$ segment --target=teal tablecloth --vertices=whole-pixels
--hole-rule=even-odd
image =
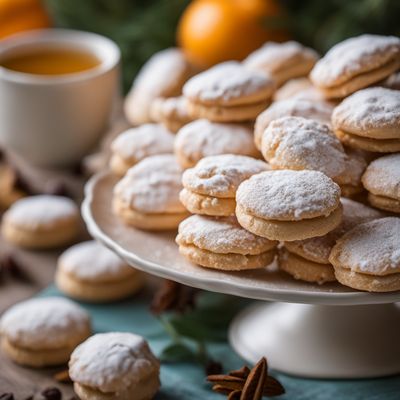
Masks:
[[[338,381],[334,380],[319,380],[301,379],[273,372],[274,376],[280,380],[286,389],[286,394],[278,399],[285,400],[400,400],[400,377],[392,377],[383,379]],[[89,305],[82,302],[82,306],[88,310],[92,317],[95,332],[118,331],[128,331],[142,335],[147,339],[156,355],[160,353],[165,346],[170,343],[169,337],[164,331],[158,320],[149,313],[148,309],[149,299],[143,295],[127,301],[104,305]],[[171,364],[162,364],[161,371],[162,388],[155,400],[224,400],[224,396],[211,392],[210,387],[206,382],[203,367],[188,363],[175,363]],[[233,351],[227,343],[209,343],[207,347],[212,355],[219,360],[223,360],[224,368],[228,370],[236,369],[242,366],[243,362]],[[61,295],[53,286],[42,292],[42,296]]]

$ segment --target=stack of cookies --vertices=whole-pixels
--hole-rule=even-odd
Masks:
[[[264,268],[276,258],[281,269],[296,279],[319,284],[336,281],[360,290],[377,291],[400,290],[400,219],[394,215],[400,213],[400,93],[396,84],[396,72],[400,66],[400,38],[374,35],[362,35],[337,44],[321,59],[315,51],[295,42],[267,43],[241,62],[224,62],[190,77],[182,73],[179,92],[156,99],[150,104],[152,123],[152,153],[130,132],[132,142],[123,148],[117,145],[123,139],[117,138],[113,146],[112,170],[118,174],[115,166],[125,150],[126,166],[133,165],[114,189],[114,211],[124,222],[137,228],[154,230],[179,228],[176,241],[183,256],[202,267],[235,271]],[[165,129],[177,135],[167,141]],[[160,60],[158,70],[168,69]],[[146,159],[139,161],[138,151]]]

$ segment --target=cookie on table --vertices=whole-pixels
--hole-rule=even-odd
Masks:
[[[151,119],[165,126],[171,132],[175,133],[185,125],[193,120],[188,114],[187,103],[186,99],[182,96],[177,97],[163,98],[158,98],[153,101],[151,108]]]
[[[152,102],[157,98],[161,97],[165,98],[179,96],[181,93],[183,84],[195,73],[194,67],[190,64],[181,50],[177,48],[169,48],[156,53],[146,62],[137,75],[125,100],[124,107],[125,116],[132,125],[137,125],[152,122],[151,113]]]
[[[343,147],[339,140],[335,137],[330,129],[326,124],[313,120],[300,117],[283,117],[272,121],[262,135],[261,146],[261,150],[264,157],[273,169],[308,170],[316,170],[322,172],[334,180],[344,172],[345,168],[346,155]]]
[[[254,144],[253,137],[253,132],[250,124],[244,124],[222,123],[212,122],[205,119],[199,119],[188,124],[178,131],[175,139],[174,146],[175,155],[179,163],[184,169],[194,167],[198,161],[205,157],[210,156],[224,154],[235,154],[259,158],[261,155]]]
[[[94,335],[78,346],[72,354],[69,363],[69,374],[74,384],[74,390],[81,400],[101,400],[105,399],[122,400],[151,400],[159,389],[160,385],[159,373],[160,365],[158,360],[153,354],[148,344],[143,337],[131,333],[113,332],[111,333],[103,333]]]
[[[362,182],[368,193],[368,200],[370,204],[377,208],[396,213],[400,213],[400,153],[397,153],[381,157],[371,162],[362,177]]]
[[[80,218],[78,208],[74,202],[67,198],[59,196],[43,195],[38,195],[21,199],[14,203],[3,216],[1,229],[3,237],[9,242],[17,246],[34,249],[43,249],[52,248],[65,245],[73,241],[79,233],[80,229]]]
[[[188,212],[179,200],[179,194],[182,189],[182,170],[173,155],[165,154],[167,155],[157,155],[146,158],[128,170],[127,174],[115,185],[113,193],[113,208],[114,212],[121,220],[127,224],[137,228],[154,231],[176,229],[181,221],[188,216]]]
[[[173,153],[174,135],[162,125],[158,124],[144,124],[136,128],[129,129],[116,137],[111,144],[111,149],[112,153],[110,161],[110,169],[116,174],[122,176],[126,173],[128,169],[142,160],[147,157],[159,154],[169,154]]]
[[[188,169],[183,173],[182,179],[183,189],[179,196],[182,203],[188,211],[194,214],[202,214],[216,216],[227,216],[234,215],[236,205],[235,196],[237,188],[241,182],[247,179],[251,176],[269,169],[269,165],[264,162],[250,157],[238,155],[225,154],[223,155],[211,156],[203,158],[197,163],[195,167]]]
[[[324,236],[289,242],[284,242],[284,246],[279,251],[279,263],[280,269],[284,270],[295,278],[304,281],[321,284],[327,282],[336,281],[333,267],[329,260],[330,253],[337,240],[347,232],[359,224],[379,218],[383,218],[385,215],[379,211],[360,203],[343,197],[341,201],[343,208],[343,215],[341,224],[335,229]]]
[[[387,153],[400,151],[400,91],[378,87],[374,87],[359,91],[348,97],[339,104],[334,110],[332,116],[332,124],[338,138],[345,144],[351,147],[372,152],[380,152]]]
[[[344,171],[340,175],[335,177],[335,181],[340,185],[342,197],[352,198],[359,195],[364,189],[361,180],[363,174],[367,166],[367,162],[365,154],[361,151],[356,150],[349,148],[345,148],[346,155],[345,166]]]
[[[337,280],[344,285],[360,290],[372,292],[387,292],[400,290],[400,218],[392,217],[387,217],[364,223],[352,229],[339,239],[333,248],[330,255],[329,260],[334,267]]]
[[[329,124],[330,122],[333,106],[325,101],[315,101],[311,100],[294,98],[275,102],[258,116],[255,123],[254,134],[254,140],[258,149],[261,149],[261,139],[264,132],[272,121],[283,117],[290,116],[301,117]]]
[[[342,213],[342,207],[340,201],[340,188],[334,181],[319,171],[276,170],[263,172],[253,176],[239,185],[236,195],[236,216],[242,227],[257,235],[273,240],[288,241],[300,240],[324,235],[336,228],[341,223]]]
[[[274,79],[278,86],[280,86],[287,81],[294,78],[303,77],[307,76],[315,64],[319,57],[317,53],[313,49],[306,47],[295,41],[289,41],[284,43],[268,42],[248,56],[243,62],[246,67],[263,72],[269,75]]]
[[[344,98],[350,94],[380,81],[389,76],[394,72],[398,70],[400,66],[400,38],[392,36],[383,36],[377,35],[365,34],[360,36],[347,39],[339,43],[330,49],[323,58],[318,61],[310,73],[310,78],[313,84],[323,93],[326,98]]]
[[[87,241],[75,245],[68,249],[59,257],[55,279],[57,285],[60,290],[67,295],[75,299],[91,302],[106,302],[119,300],[131,296],[143,287],[144,281],[142,273],[131,267],[110,250],[96,241]]]
[[[232,271],[236,271],[263,268],[270,264],[275,258],[277,242],[266,239],[255,235],[242,228],[238,223],[235,217],[224,217],[216,218],[207,216],[193,215],[182,222],[179,226],[179,231],[176,241],[179,246],[180,253],[190,261],[201,266],[214,269]]]
[[[3,315],[0,320],[1,346],[4,353],[16,363],[32,367],[44,367],[64,364],[68,362],[70,355],[76,346],[87,338],[91,332],[90,316],[81,307],[69,300],[58,297],[46,297],[27,300],[10,307]]]
[[[254,120],[258,114],[266,108],[269,103],[275,88],[275,84],[273,80],[261,72],[256,71],[252,71],[244,67],[241,63],[233,61],[223,63],[219,64],[193,77],[187,81],[183,88],[183,93],[188,102],[188,107],[189,115],[195,119],[204,118],[216,122],[239,122],[243,121]]]

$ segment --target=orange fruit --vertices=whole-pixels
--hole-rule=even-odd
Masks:
[[[283,11],[277,0],[193,0],[184,12],[178,25],[177,38],[179,44],[192,62],[201,67],[207,67],[226,60],[240,60],[259,47],[266,41],[281,41],[288,38],[288,33],[284,29],[271,26],[268,26],[268,19],[283,17]]]

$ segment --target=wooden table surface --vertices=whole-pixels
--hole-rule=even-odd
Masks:
[[[59,249],[55,251],[28,251],[15,248],[7,243],[0,236],[0,256],[11,253],[24,273],[29,278],[29,282],[23,282],[17,279],[8,277],[0,282],[0,314],[4,312],[10,305],[33,296],[53,282],[57,258],[63,249]],[[63,367],[42,369],[31,369],[18,366],[10,361],[0,351],[0,395],[10,392],[14,394],[14,400],[24,400],[33,395],[35,399],[44,399],[39,393],[44,389],[50,387],[58,387],[63,393],[63,400],[68,400],[73,398],[72,384],[61,384],[55,381],[53,377],[54,373],[67,369]],[[51,183],[63,183],[78,202],[82,201],[85,178],[75,173],[62,171],[53,172],[38,170],[17,162],[29,182],[34,182],[39,189]],[[127,127],[125,120],[118,120],[106,136],[106,142]],[[89,239],[82,221],[82,234],[80,240]]]

